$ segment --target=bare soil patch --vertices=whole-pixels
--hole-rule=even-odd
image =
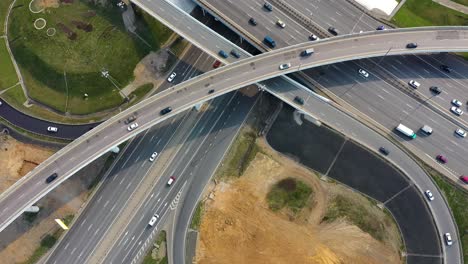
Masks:
[[[99,159],[63,183],[53,191],[36,203],[41,209],[33,222],[28,222],[24,216],[17,219],[4,230],[0,233],[0,258],[2,264],[24,263],[40,245],[40,241],[48,234],[54,234],[59,228],[53,219],[58,218],[62,219],[68,216],[76,214],[79,209],[85,201],[89,192],[88,188],[100,171],[104,163],[108,156]],[[54,150],[49,149],[20,142],[8,136],[2,135],[0,138],[0,192],[4,191],[10,186],[40,163],[53,154]]]
[[[316,175],[295,162],[280,155],[272,150],[261,139],[257,141],[261,149],[240,178],[232,177],[216,185],[210,199],[205,202],[205,210],[200,228],[200,235],[196,257],[197,263],[231,263],[359,263],[402,263],[399,252],[399,235],[397,227],[392,220],[386,222],[389,234],[382,243],[342,218],[327,223],[321,222],[330,202],[338,194],[369,206],[373,206],[366,198],[358,199],[354,197],[360,195],[341,185],[320,181]],[[313,194],[304,209],[295,214],[286,208],[275,213],[269,209],[266,197],[271,187],[279,181],[290,177],[301,180],[313,189]],[[376,210],[379,221],[385,212]]]

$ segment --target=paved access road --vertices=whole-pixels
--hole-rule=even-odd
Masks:
[[[55,123],[44,120],[37,118],[31,116],[21,112],[11,106],[6,102],[2,100],[0,108],[0,116],[12,124],[16,126],[36,134],[59,138],[63,139],[72,140],[77,138],[81,136],[93,128],[102,122],[86,124],[79,125],[63,124]],[[53,126],[58,128],[58,133],[52,133],[47,131],[47,126]]]
[[[293,157],[301,163],[318,172],[341,182],[352,188],[360,191],[373,198],[389,210],[400,228],[405,247],[404,252],[407,256],[412,256],[407,264],[426,263],[442,263],[441,242],[433,219],[427,206],[428,202],[421,192],[414,186],[413,182],[386,161],[352,141],[345,135],[341,135],[324,126],[318,126],[306,120],[299,126],[293,118],[293,111],[291,107],[284,107],[268,133],[267,140],[274,149]],[[287,135],[296,135],[293,137]]]
[[[119,143],[123,142],[156,124],[199,103],[206,101],[244,86],[284,74],[312,67],[363,57],[381,56],[388,51],[388,47],[384,45],[374,45],[378,43],[385,43],[399,48],[392,49],[391,54],[404,54],[415,51],[410,51],[405,48],[407,42],[413,38],[418,40],[420,47],[415,52],[439,51],[448,49],[459,51],[468,50],[465,33],[468,29],[462,27],[436,28],[389,30],[381,32],[362,34],[358,36],[345,36],[313,43],[306,43],[281,49],[276,51],[243,60],[199,76],[156,95],[116,115],[59,151],[32,171],[0,196],[0,216],[1,230],[18,216],[28,206],[32,204],[75,172]],[[136,112],[138,113],[138,128],[132,131],[128,131],[124,120]],[[307,48],[315,48],[315,55],[305,58],[298,55]],[[53,173],[58,173],[59,177],[50,184],[45,184],[45,179]],[[160,115],[160,111],[169,105],[174,109],[170,114]],[[279,70],[278,65],[283,63],[291,63],[291,68],[284,70]]]
[[[291,102],[290,104],[307,114],[312,116],[316,119],[322,121],[336,130],[372,150],[378,153],[378,148],[383,146],[389,150],[391,154],[385,158],[391,162],[403,172],[407,175],[417,190],[421,193],[426,190],[431,190],[435,198],[435,200],[428,204],[440,236],[446,232],[451,233],[455,243],[450,247],[444,246],[443,237],[439,239],[443,251],[444,263],[461,263],[461,247],[458,237],[458,233],[449,208],[439,190],[428,176],[415,161],[410,158],[399,148],[390,141],[363,124],[332,106],[319,99],[305,87],[302,91],[291,90],[286,86],[273,80],[269,80],[265,82],[273,94],[279,97],[284,101]],[[304,106],[295,105],[293,100],[295,96],[300,96],[306,100]],[[427,252],[432,250],[419,248],[412,246],[412,248],[408,249],[409,253]],[[414,235],[408,230],[403,230],[408,235]],[[418,261],[415,257],[413,261]]]

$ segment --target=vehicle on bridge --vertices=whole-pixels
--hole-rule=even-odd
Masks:
[[[264,41],[269,47],[274,48],[276,47],[276,43],[271,37],[267,35],[266,37],[265,35]]]
[[[400,132],[408,137],[413,138],[411,139],[415,139],[416,137],[416,133],[415,135],[414,131],[407,127],[402,124],[399,124],[396,128],[396,130]]]
[[[57,173],[53,173],[53,174],[48,177],[47,176],[46,183],[50,183],[55,180],[58,176],[58,175]]]

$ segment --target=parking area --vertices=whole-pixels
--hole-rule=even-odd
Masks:
[[[442,263],[438,234],[424,199],[416,188],[412,186],[408,179],[395,168],[381,158],[349,140],[345,140],[342,136],[334,131],[323,126],[319,127],[304,120],[303,125],[298,125],[293,118],[293,109],[285,106],[268,133],[267,140],[274,149],[292,157],[299,162],[310,168],[328,176],[345,184],[385,204],[395,218],[401,230],[408,255],[407,263],[413,264],[426,263]]]

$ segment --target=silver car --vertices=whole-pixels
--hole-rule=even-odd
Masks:
[[[280,65],[279,64],[279,69],[282,70],[289,69],[291,67],[291,63],[285,63]]]
[[[467,133],[463,129],[459,128],[458,127],[455,131],[456,134],[461,137],[465,138]]]
[[[450,111],[451,109],[451,113],[452,112],[458,116],[460,116],[464,113],[463,112],[461,109],[454,106],[455,107],[451,107]]]

